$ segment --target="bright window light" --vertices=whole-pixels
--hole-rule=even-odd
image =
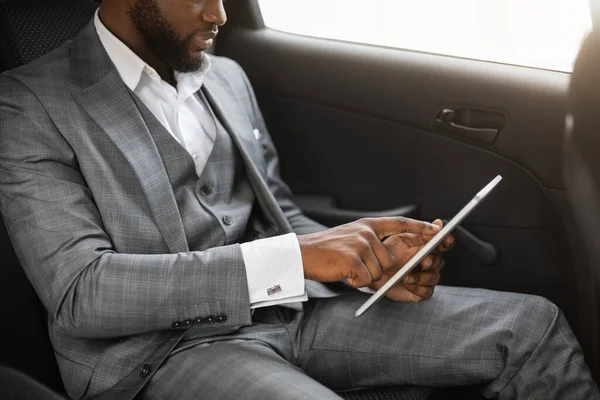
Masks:
[[[265,23],[269,28],[298,34],[469,58],[568,72],[572,71],[574,61],[583,40],[592,27],[589,0],[353,0],[259,0]]]

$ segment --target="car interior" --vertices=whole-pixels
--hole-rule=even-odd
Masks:
[[[249,76],[280,157],[283,178],[291,187],[299,205],[308,216],[330,227],[365,217],[401,215],[424,220],[449,219],[498,173],[505,179],[456,231],[457,245],[448,255],[441,284],[534,294],[548,298],[563,310],[581,345],[596,382],[600,382],[600,276],[598,232],[600,228],[600,165],[595,153],[600,141],[595,131],[600,95],[600,35],[592,33],[583,46],[573,74],[548,70],[290,34],[265,27],[258,0],[227,0],[228,22],[222,29],[213,52],[237,61]],[[0,316],[3,321],[0,364],[28,375],[32,386],[42,385],[60,396],[66,396],[46,328],[46,314],[20,266],[2,222],[0,226]],[[73,37],[90,21],[100,1],[91,0],[0,0],[0,73],[36,59]],[[483,399],[476,388],[382,387],[339,394],[346,399]],[[4,382],[12,381],[11,373],[0,367],[0,394]]]

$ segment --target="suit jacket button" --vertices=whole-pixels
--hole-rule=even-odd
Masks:
[[[232,225],[234,221],[232,217],[228,216],[224,216],[222,219],[223,223],[226,225]]]
[[[200,189],[200,194],[204,196],[207,196],[213,193],[214,191],[214,189],[213,188],[206,185],[203,185]]]
[[[203,325],[205,323],[205,319],[201,317],[197,317],[195,320],[195,324],[199,325]]]
[[[177,329],[181,328],[182,323],[180,321],[176,321],[172,323],[172,327],[173,329]]]
[[[192,326],[193,324],[192,320],[188,319],[183,322],[183,326],[184,328],[188,328]]]
[[[141,378],[146,378],[151,371],[152,367],[148,364],[144,364],[141,368],[139,374]]]
[[[227,316],[225,315],[218,315],[216,318],[216,322],[219,323],[223,324],[224,323],[227,321]]]
[[[208,316],[205,318],[205,322],[210,325],[214,324],[215,322],[215,317],[211,315],[212,316]]]

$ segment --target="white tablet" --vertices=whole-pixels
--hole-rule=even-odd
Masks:
[[[465,219],[477,206],[496,186],[503,178],[499,175],[488,184],[461,210],[419,251],[387,282],[372,295],[355,313],[355,317],[362,315],[367,309],[381,298],[397,283],[409,273],[418,265],[422,262],[425,257],[435,249],[451,231]]]

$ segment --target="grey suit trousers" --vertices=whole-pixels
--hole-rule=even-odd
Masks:
[[[353,313],[368,296],[360,292],[327,299],[310,299],[301,312],[279,307],[260,309],[254,313],[252,326],[244,327],[232,334],[182,342],[164,362],[141,394],[144,399],[340,399],[332,390],[338,391],[385,385],[455,386],[481,384],[483,395],[500,399],[586,399],[600,399],[598,388],[592,381],[580,347],[560,310],[547,300],[536,296],[440,286],[431,300],[416,304],[395,303],[386,299],[381,301],[360,318],[354,318]]]

